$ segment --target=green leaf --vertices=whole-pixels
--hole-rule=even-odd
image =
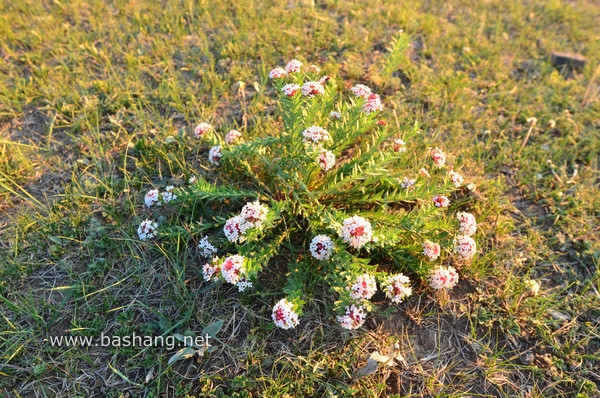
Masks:
[[[214,322],[203,329],[201,336],[205,337],[206,336],[208,335],[214,338],[216,338],[216,336],[222,327],[223,323],[224,323],[223,320],[219,320],[215,322]]]
[[[196,351],[194,348],[189,347],[185,347],[181,349],[169,359],[168,364],[169,365],[170,365],[175,362],[182,359],[186,359],[195,355]]]

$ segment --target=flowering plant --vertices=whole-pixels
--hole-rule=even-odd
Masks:
[[[336,293],[337,320],[347,329],[358,329],[375,306],[370,300],[380,291],[393,305],[406,300],[419,280],[437,290],[452,288],[458,281],[457,269],[442,265],[451,262],[455,265],[470,261],[477,247],[472,237],[476,229],[475,216],[461,211],[456,219],[447,215],[453,207],[453,193],[463,184],[463,177],[447,165],[453,160],[437,147],[429,147],[423,142],[418,125],[393,124],[384,119],[382,99],[368,85],[356,84],[349,90],[342,89],[332,77],[320,76],[320,68],[293,60],[283,67],[276,67],[268,74],[278,95],[278,131],[274,134],[230,130],[226,135],[207,123],[200,123],[194,133],[207,150],[204,156],[211,168],[238,181],[244,188],[212,184],[199,176],[194,176],[187,187],[169,191],[189,216],[185,229],[199,243],[199,253],[204,259],[199,271],[206,282],[234,284],[241,291],[249,291],[259,284],[262,269],[273,264],[289,263],[287,281],[271,313],[275,325],[284,329],[294,328],[301,321],[302,309],[315,284],[328,287]],[[168,199],[154,190],[145,198],[148,206]],[[142,239],[151,237],[145,221]]]

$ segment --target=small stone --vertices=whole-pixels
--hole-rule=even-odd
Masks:
[[[587,58],[580,54],[569,52],[552,52],[551,56],[551,60],[553,64],[556,68],[561,69],[566,67],[578,70],[583,70],[588,61]]]

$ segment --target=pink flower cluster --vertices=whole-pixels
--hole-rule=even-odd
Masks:
[[[354,330],[359,328],[364,324],[366,316],[366,312],[363,306],[350,305],[346,307],[346,311],[345,315],[341,316],[337,316],[337,319],[343,328],[350,330]]]
[[[429,276],[430,282],[430,286],[436,290],[445,289],[450,289],[457,284],[459,279],[457,271],[452,266],[446,267],[438,266],[431,272]]]
[[[465,235],[471,236],[475,234],[477,227],[476,220],[472,213],[460,212],[457,215],[460,226],[460,232]]]
[[[352,247],[358,249],[362,247],[373,239],[372,228],[370,222],[364,218],[359,216],[353,216],[344,220],[340,233],[342,239]]]
[[[155,205],[160,207],[163,203],[167,204],[178,197],[174,193],[174,186],[167,186],[161,194],[157,189],[150,190],[145,196],[144,200],[147,207],[149,208]]]
[[[285,67],[286,72],[289,73],[293,73],[300,72],[302,68],[303,64],[303,63],[296,59],[292,59],[294,60],[289,61]]]
[[[317,95],[321,95],[324,94],[324,86],[319,82],[314,82],[311,81],[304,83],[301,88],[302,93],[303,95],[311,98]]]
[[[309,246],[310,251],[312,256],[316,259],[321,260],[328,260],[331,256],[333,252],[334,246],[332,239],[326,235],[316,235],[312,240]]]
[[[252,228],[261,228],[264,221],[266,221],[269,210],[269,208],[261,204],[257,201],[253,202],[248,202],[242,209],[240,214],[227,220],[224,226],[224,234],[230,242],[242,242],[244,239],[244,235],[246,231]]]
[[[439,244],[428,240],[427,240],[422,243],[423,251],[424,256],[430,261],[434,261],[439,257],[441,253],[441,249]]]
[[[300,86],[296,84],[291,83],[286,85],[282,87],[282,93],[288,97],[292,97],[296,95],[300,90]]]
[[[281,300],[277,302],[273,308],[272,314],[272,318],[276,326],[285,330],[296,327],[298,323],[298,314],[294,311],[293,304],[285,299],[281,299]]]
[[[411,191],[415,188],[415,182],[417,182],[413,179],[409,179],[406,176],[401,184],[401,187],[406,190]]]
[[[284,69],[280,67],[277,67],[270,71],[269,76],[270,79],[279,79],[287,76],[288,74],[288,72]]]
[[[406,142],[401,139],[395,139],[392,147],[394,152],[406,152]]]
[[[441,208],[447,208],[450,204],[450,202],[448,198],[444,195],[435,195],[433,198],[433,203],[436,207]]]
[[[370,94],[366,101],[366,102],[363,106],[363,111],[367,114],[373,113],[374,112],[383,110],[383,105],[382,107],[380,96],[377,94]]]
[[[366,100],[372,92],[370,88],[368,86],[360,84],[357,84],[351,88],[351,91],[356,95],[354,96],[362,98]]]
[[[242,136],[242,133],[236,130],[231,130],[226,134],[225,139],[226,143],[231,144],[235,142],[236,140]]]
[[[376,293],[377,289],[376,282],[374,276],[368,274],[364,274],[357,277],[355,281],[349,288],[351,297],[356,300],[368,300]]]
[[[214,257],[210,263],[208,263],[204,264],[202,273],[203,275],[204,280],[208,282],[215,278],[215,279],[219,277],[220,275],[220,270],[219,257]]]
[[[412,289],[410,286],[410,279],[406,276],[400,273],[388,276],[383,284],[382,289],[385,293],[386,297],[390,298],[393,303],[399,303],[409,297],[412,293]]]
[[[442,150],[436,147],[430,150],[430,155],[435,165],[439,168],[440,168],[444,167],[446,160],[446,156]]]
[[[202,122],[197,125],[194,130],[194,134],[197,139],[199,139],[205,134],[212,129],[212,127],[209,123]]]
[[[455,249],[458,254],[460,259],[465,260],[469,260],[473,258],[476,252],[476,243],[472,237],[465,235],[459,235],[454,241]]]
[[[238,283],[245,273],[245,258],[240,255],[233,255],[228,257],[221,263],[220,268],[220,273],[223,278],[229,283],[235,285]]]

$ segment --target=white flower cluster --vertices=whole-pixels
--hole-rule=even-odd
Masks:
[[[220,146],[215,146],[210,149],[209,154],[209,161],[213,164],[218,165],[220,160],[222,156],[222,147]]]
[[[293,304],[285,299],[281,299],[281,300],[277,302],[273,308],[272,314],[272,318],[276,326],[280,328],[285,329],[295,328],[298,323],[298,315],[293,308]]]
[[[341,316],[337,316],[337,319],[343,328],[350,330],[354,330],[359,328],[364,324],[366,316],[366,310],[361,306],[352,305],[346,307],[346,311],[345,315]]]
[[[388,276],[383,284],[382,289],[385,293],[386,297],[390,298],[393,303],[399,303],[410,296],[412,293],[412,289],[410,286],[410,279],[406,276],[400,273]]]
[[[280,67],[277,67],[270,71],[269,76],[270,79],[279,79],[287,76],[288,74],[286,70]]]
[[[154,238],[157,234],[157,230],[158,226],[156,222],[152,220],[147,219],[142,221],[139,226],[137,232],[140,239],[145,241]]]
[[[364,274],[357,277],[355,282],[349,287],[351,297],[356,300],[369,299],[376,293],[377,289],[376,282],[374,276],[368,274]]]
[[[307,143],[316,144],[321,144],[322,142],[330,140],[330,136],[327,130],[323,129],[322,127],[316,126],[311,126],[303,131],[302,134],[304,137],[303,142]]]
[[[144,200],[147,207],[149,208],[155,205],[160,206],[162,203],[167,204],[171,201],[177,198],[177,195],[173,194],[174,186],[167,186],[164,192],[160,193],[157,189],[150,190],[145,196]]]
[[[416,180],[405,177],[402,183],[401,182],[401,187],[409,191],[412,191],[415,187]]]
[[[446,156],[444,152],[440,149],[436,147],[430,150],[430,155],[435,165],[439,168],[440,168],[444,167],[446,160]]]
[[[217,251],[217,249],[208,241],[208,237],[202,237],[198,246],[202,253],[202,256],[208,258],[212,258],[213,256]]]
[[[439,244],[427,240],[422,243],[423,251],[424,256],[430,261],[434,261],[439,257],[441,253],[441,249]]]
[[[445,289],[450,289],[457,284],[459,279],[457,271],[452,266],[446,267],[438,266],[431,272],[429,276],[430,282],[430,286],[436,290]]]
[[[159,193],[158,189],[153,189],[148,192],[145,196],[145,203],[148,208],[152,207],[154,205],[160,205],[159,198]]]
[[[472,237],[465,235],[461,235],[454,239],[455,250],[458,254],[460,259],[465,260],[469,260],[473,258],[476,252],[476,243]]]
[[[368,242],[372,241],[372,228],[370,222],[364,218],[359,216],[353,216],[344,220],[340,233],[342,239],[352,247],[358,249],[362,247]]]
[[[470,213],[464,212],[460,212],[456,215],[460,224],[460,232],[465,235],[471,236],[476,233],[477,225],[475,217]]]
[[[450,179],[456,188],[458,188],[462,185],[464,181],[464,177],[460,174],[454,171],[450,171],[449,174]]]
[[[334,246],[332,239],[326,235],[316,235],[312,240],[309,246],[310,251],[312,256],[316,259],[321,260],[328,260],[331,256],[333,252]]]
[[[253,286],[252,282],[247,280],[247,279],[242,277],[237,283],[238,290],[239,292],[243,292],[252,288]]]
[[[224,226],[224,234],[230,242],[243,242],[245,233],[248,229],[255,228],[261,228],[264,221],[266,221],[269,210],[267,206],[261,204],[257,201],[253,202],[248,202],[242,209],[240,214],[227,220]]]
[[[322,149],[317,158],[317,162],[318,164],[322,170],[327,171],[333,168],[335,164],[335,156],[332,152],[328,150]]]

